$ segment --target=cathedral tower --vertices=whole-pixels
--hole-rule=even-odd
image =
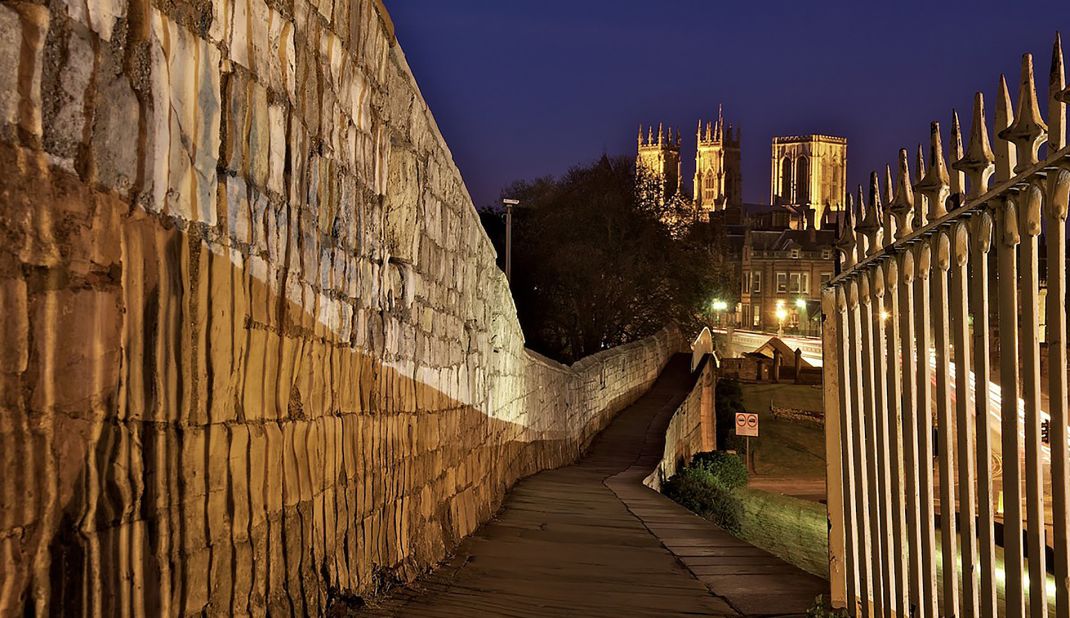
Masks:
[[[771,204],[792,210],[800,226],[808,210],[813,210],[814,225],[820,229],[827,213],[835,213],[843,210],[846,193],[846,158],[847,142],[846,138],[815,134],[799,136],[773,137],[772,143]]]
[[[717,121],[713,123],[707,122],[704,128],[701,119],[698,125],[697,138],[696,171],[694,179],[694,202],[700,213],[723,210],[729,207],[742,207],[740,151],[740,137],[739,130],[725,124],[722,110],[719,105]]]
[[[656,198],[663,206],[667,200],[681,193],[682,185],[680,154],[680,131],[674,132],[670,126],[666,136],[663,125],[659,124],[657,134],[653,134],[653,128],[649,126],[645,138],[642,125],[639,129],[638,142],[637,170],[660,185]]]

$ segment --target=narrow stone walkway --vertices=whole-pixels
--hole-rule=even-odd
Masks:
[[[478,616],[544,617],[549,616],[681,616],[790,615],[803,613],[828,584],[746,544],[642,485],[641,480],[660,458],[666,424],[693,384],[687,355],[674,357],[649,392],[624,411],[597,437],[581,463],[528,477],[512,490],[499,514],[460,544],[453,558],[429,575],[359,613],[363,616],[413,616],[472,618]]]

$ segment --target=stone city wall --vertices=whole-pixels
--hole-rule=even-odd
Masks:
[[[0,614],[135,615],[318,614],[337,596],[371,595],[428,568],[496,511],[507,488],[524,475],[571,461],[615,412],[649,386],[681,342],[672,331],[565,367],[526,352],[509,291],[452,157],[423,100],[378,0],[53,0],[0,3],[0,495]]]
[[[714,395],[718,373],[718,368],[712,357],[708,356],[701,363],[700,372],[689,394],[673,413],[665,432],[663,454],[657,465],[642,482],[647,486],[660,492],[662,484],[688,463],[694,454],[715,449],[716,421]]]

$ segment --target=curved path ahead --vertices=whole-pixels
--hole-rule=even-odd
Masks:
[[[693,386],[688,354],[674,357],[649,392],[625,410],[597,437],[581,463],[540,473],[516,484],[498,515],[461,543],[453,558],[432,573],[359,613],[363,616],[412,616],[472,618],[479,616],[586,616],[787,615],[804,613],[816,595],[826,590],[828,584],[736,539],[640,483],[661,457],[665,429],[673,412]]]

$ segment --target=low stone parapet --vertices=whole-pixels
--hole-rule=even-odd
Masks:
[[[695,453],[713,450],[716,431],[716,420],[714,396],[718,370],[713,356],[706,356],[697,367],[698,376],[689,394],[673,413],[665,431],[664,444],[660,459],[652,465],[649,473],[642,481],[647,486],[660,492],[662,483],[674,475],[681,468],[689,462]]]

